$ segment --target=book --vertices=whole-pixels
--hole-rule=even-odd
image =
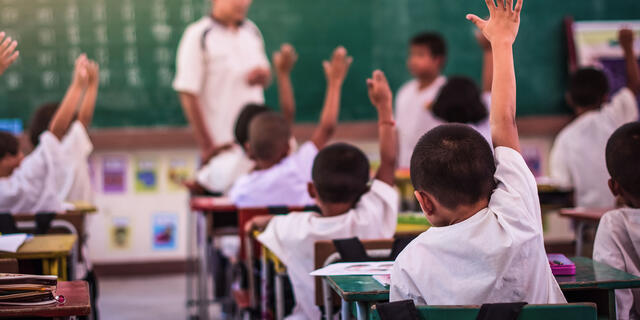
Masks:
[[[19,274],[0,273],[0,305],[27,306],[44,305],[58,302],[55,295],[55,291],[57,287],[57,276],[43,276]]]
[[[547,254],[547,255],[552,272],[554,276],[571,275],[576,275],[576,268],[574,263],[563,254]]]
[[[316,276],[326,276],[349,275],[390,275],[394,261],[383,261],[381,262],[367,262],[345,263],[335,263],[314,271],[309,275]]]
[[[374,275],[372,276],[374,280],[375,280],[382,285],[386,287],[390,286],[391,282],[391,275],[389,274],[387,275]]]
[[[8,234],[6,235],[0,235],[0,251],[7,252],[16,253],[22,244],[27,240],[28,236],[27,234]]]

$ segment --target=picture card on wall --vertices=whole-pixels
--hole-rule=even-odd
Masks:
[[[135,188],[136,192],[156,192],[158,188],[158,163],[157,159],[149,157],[142,157],[136,159],[135,164]]]
[[[152,237],[153,235],[152,243],[153,249],[157,251],[168,251],[177,249],[177,239],[178,219],[178,215],[174,213],[157,213],[152,216]]]
[[[128,164],[126,156],[105,156],[102,161],[103,183],[103,193],[122,193],[126,192],[126,188],[127,166]]]

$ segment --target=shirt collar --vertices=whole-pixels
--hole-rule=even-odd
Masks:
[[[209,16],[212,21],[218,25],[226,29],[228,27],[218,19],[213,16],[213,14],[210,14]],[[237,27],[240,27],[245,23],[246,19],[243,20],[237,23]]]

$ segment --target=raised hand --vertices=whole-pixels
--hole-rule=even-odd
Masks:
[[[88,87],[89,83],[89,72],[88,68],[90,63],[86,55],[87,54],[82,54],[76,59],[73,74],[73,81],[72,83],[83,88]]]
[[[89,86],[92,86],[97,87],[99,83],[99,66],[95,61],[91,60],[89,60],[86,66],[86,68],[88,75],[88,82]]]
[[[323,66],[326,78],[329,83],[342,84],[347,75],[349,69],[352,62],[353,62],[353,58],[347,55],[347,51],[344,47],[338,46],[334,51],[332,55],[331,61],[323,61]]]
[[[520,19],[520,14],[523,4],[523,0],[517,0],[514,8],[512,0],[497,0],[497,6],[494,0],[485,0],[490,13],[489,20],[484,20],[473,14],[469,14],[465,17],[474,23],[492,45],[501,44],[505,44],[512,45],[516,38],[519,29]]]
[[[275,52],[273,56],[273,63],[276,70],[279,74],[289,74],[293,68],[298,59],[298,55],[293,46],[287,43],[286,43],[281,46],[280,50]]]
[[[391,114],[392,106],[392,93],[387,80],[383,72],[379,70],[375,70],[373,73],[371,78],[367,79],[367,83],[369,98],[372,104],[380,111],[387,111]]]
[[[619,29],[618,38],[619,42],[621,46],[624,50],[632,50],[633,48],[634,35],[632,30],[625,28],[620,30]]]
[[[16,50],[18,43],[10,37],[6,37],[5,32],[0,32],[0,75],[2,75],[6,69],[10,66],[16,61],[19,56],[19,51]]]

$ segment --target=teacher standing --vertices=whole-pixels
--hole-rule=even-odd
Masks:
[[[177,53],[177,68],[173,87],[179,94],[181,103],[186,116],[193,129],[204,161],[221,146],[232,143],[234,139],[233,130],[237,116],[247,103],[264,103],[264,94],[263,89],[269,85],[271,78],[269,63],[264,47],[264,41],[260,31],[256,25],[245,17],[253,0],[212,0],[212,13],[204,17],[188,26],[181,39]]]

